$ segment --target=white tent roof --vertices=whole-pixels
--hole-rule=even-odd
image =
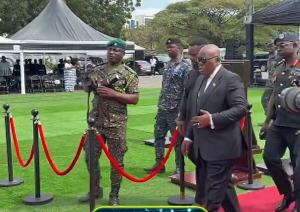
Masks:
[[[0,36],[0,41],[10,41],[12,40],[4,37],[2,37]]]

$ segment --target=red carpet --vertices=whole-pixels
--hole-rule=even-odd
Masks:
[[[275,186],[271,187],[269,187],[261,190],[249,192],[249,193],[239,195],[239,200],[242,212],[274,212],[276,207],[280,202],[282,200],[282,196],[280,196]],[[294,204],[292,204],[289,209],[284,212],[291,212],[294,206]],[[222,210],[218,211],[221,212],[225,212]]]

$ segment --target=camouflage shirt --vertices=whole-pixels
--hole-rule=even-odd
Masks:
[[[184,90],[187,79],[188,74],[191,69],[191,67],[183,60],[173,65],[169,62],[166,67],[163,74],[162,86],[158,105],[159,109],[164,110],[174,110],[179,108],[181,102],[181,98]]]
[[[93,104],[93,108],[90,113],[90,117],[96,118],[96,126],[102,128],[107,128],[118,127],[127,124],[127,105],[120,102],[116,100],[112,99],[103,98],[97,94],[94,94]],[[119,76],[119,80],[113,84],[113,89],[119,92],[128,94],[139,93],[138,84],[139,82],[137,74],[131,69],[123,64],[122,64],[114,69],[109,71],[107,64],[103,64],[105,65],[97,66],[95,69],[90,75],[90,77],[100,83],[104,79],[108,79],[110,80],[118,74]]]

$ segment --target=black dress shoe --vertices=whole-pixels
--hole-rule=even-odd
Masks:
[[[289,207],[294,200],[292,197],[284,197],[281,203],[276,207],[275,211],[278,212],[283,211],[289,208]]]
[[[296,205],[292,211],[293,212],[297,212],[297,210]]]

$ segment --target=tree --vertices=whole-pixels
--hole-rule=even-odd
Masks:
[[[150,27],[164,32],[161,40],[157,45],[160,50],[165,48],[165,40],[169,37],[180,37],[187,46],[191,40],[197,36],[202,36],[207,38],[211,42],[221,47],[225,47],[225,41],[228,39],[235,39],[240,47],[240,51],[244,51],[245,39],[245,28],[243,20],[245,15],[245,0],[190,0],[169,5],[166,9],[158,13],[150,24]],[[265,43],[274,40],[275,36],[281,31],[285,31],[287,28],[280,26],[256,26],[255,35],[255,48],[262,51],[265,47]],[[280,0],[255,0],[255,7],[256,11],[278,2]],[[295,28],[288,27],[293,30]]]
[[[156,45],[161,39],[163,35],[163,31],[160,31],[151,27],[147,26],[142,26],[137,29],[127,29],[125,32],[125,36],[126,40],[131,41],[132,41],[138,45],[139,45],[147,49],[154,49],[157,47]]]
[[[97,30],[105,34],[115,37],[121,37],[123,32],[123,26],[126,22],[126,19],[131,18],[131,14],[135,9],[135,7],[141,6],[141,0],[69,0],[65,0],[66,3],[75,14],[86,23]],[[0,33],[11,35],[18,31],[32,21],[36,17],[37,17],[44,8],[48,4],[49,0],[0,0]]]

